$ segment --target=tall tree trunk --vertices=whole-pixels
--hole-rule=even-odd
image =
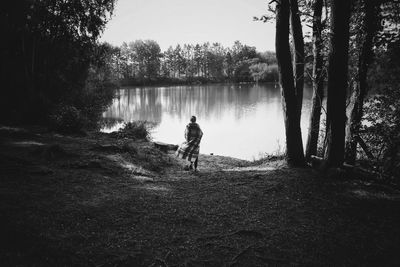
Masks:
[[[327,167],[340,167],[343,163],[344,159],[345,137],[346,109],[346,92],[347,86],[348,64],[349,32],[349,27],[350,7],[351,1],[345,0],[331,0],[331,31],[328,76],[327,114],[327,148],[325,156],[327,160]]]
[[[373,56],[372,46],[373,44],[373,38],[377,29],[378,4],[374,1],[364,0],[364,16],[362,28],[360,34],[362,35],[361,42],[361,51],[359,54],[355,76],[355,80],[352,87],[353,91],[350,100],[350,111],[349,120],[346,126],[345,158],[345,161],[350,164],[354,164],[356,159],[356,154],[357,142],[355,137],[359,131],[363,114],[363,105],[365,96],[367,92],[367,76],[368,68]]]
[[[296,94],[298,110],[299,110],[298,114],[301,118],[302,100],[303,100],[304,78],[304,42],[301,22],[299,13],[298,4],[298,0],[290,0],[290,28],[293,40],[294,47],[293,48],[293,56],[294,72],[295,94]]]
[[[276,12],[276,55],[278,63],[279,78],[282,96],[282,104],[284,115],[286,142],[286,150],[287,162],[292,166],[300,166],[304,165],[304,156],[300,125],[300,120],[298,104],[293,76],[293,69],[289,41],[289,19],[290,9],[289,0],[281,0],[277,3]]]
[[[321,53],[322,41],[321,33],[322,29],[321,17],[322,17],[323,0],[315,0],[313,7],[313,63],[312,84],[313,90],[312,103],[306,148],[306,160],[309,161],[311,159],[311,155],[316,155],[317,151],[320,123],[320,119],[323,99],[324,97],[324,90],[323,86],[324,78],[322,74],[323,62],[323,57]]]

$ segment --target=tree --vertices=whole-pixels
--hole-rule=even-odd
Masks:
[[[196,64],[194,60],[194,46],[189,44],[184,44],[183,52],[186,63],[185,77],[189,78],[189,79],[193,78],[194,75],[196,71]]]
[[[125,42],[124,41],[120,48],[121,60],[121,71],[122,79],[123,81],[127,81],[132,77],[132,73],[130,59],[130,51],[127,43]]]
[[[233,80],[237,82],[240,81],[248,81],[246,82],[252,81],[252,77],[250,71],[250,67],[251,65],[259,63],[261,59],[256,50],[255,47],[251,47],[243,44],[236,40],[230,52],[232,58],[233,68],[232,72],[233,76]]]
[[[171,46],[162,54],[157,43],[151,40],[136,40],[128,44],[123,43],[119,50],[119,65],[118,69],[122,84],[142,84],[145,82],[155,83],[160,82],[193,82],[193,80],[219,82],[226,81],[249,82],[259,78],[263,81],[276,81],[278,77],[275,52],[258,53],[255,48],[242,44],[238,41],[234,44],[232,48],[225,48],[219,43],[188,44]],[[260,69],[258,63],[263,63],[267,65]],[[168,78],[179,78],[179,81],[172,79]],[[257,77],[256,72],[261,72]]]
[[[129,43],[130,52],[132,61],[132,66],[135,73],[137,77],[140,82],[149,81],[153,80],[157,78],[160,70],[160,64],[161,50],[157,42],[152,40],[146,40],[144,41],[140,40],[136,40],[136,41]]]
[[[326,153],[327,167],[339,167],[343,164],[344,158],[345,136],[346,110],[346,94],[347,86],[348,64],[349,32],[350,1],[338,0],[331,0],[331,31],[328,73],[327,111],[327,131],[326,129],[327,146]]]
[[[186,63],[184,58],[182,54],[182,49],[180,45],[179,44],[175,47],[174,52],[174,61],[176,69],[177,74],[179,78],[185,69],[185,63]]]
[[[400,184],[400,92],[399,88],[400,80],[400,40],[398,40],[376,50],[376,56],[374,61],[369,69],[368,84],[374,91],[364,105],[363,114],[363,119],[366,123],[362,124],[359,134],[368,145],[369,151],[373,154],[374,159],[368,161],[368,165],[381,172],[383,177],[393,177],[395,183]]]
[[[276,57],[276,56],[275,52],[269,51],[265,51],[267,52],[260,53],[260,55],[259,55],[262,61],[263,62],[267,63],[269,65],[277,64]]]
[[[225,74],[227,76],[228,80],[231,80],[233,76],[233,71],[234,65],[232,56],[230,52],[231,51],[228,51],[225,56],[224,60],[224,64]]]
[[[156,41],[152,40],[146,40],[144,42],[146,50],[145,49],[146,74],[146,78],[149,80],[154,80],[158,77],[160,69],[160,65],[161,51],[159,44]]]
[[[367,72],[373,56],[373,39],[378,29],[379,22],[378,17],[379,9],[379,5],[378,1],[365,1],[365,0],[358,3],[359,13],[360,13],[358,17],[362,17],[357,22],[361,19],[361,23],[354,23],[357,28],[356,40],[354,45],[358,51],[352,54],[357,54],[356,65],[353,72],[352,93],[350,99],[350,113],[348,122],[346,128],[345,158],[347,163],[354,164],[356,159],[357,138],[361,124],[361,119],[363,115],[363,107],[364,101],[367,91]]]
[[[174,50],[171,45],[164,53],[164,61],[163,72],[169,77],[175,77],[176,73],[176,66],[174,52]]]
[[[276,54],[278,63],[279,79],[282,95],[283,96],[282,103],[284,115],[286,142],[286,155],[288,164],[295,166],[300,166],[304,165],[304,156],[301,133],[299,111],[293,72],[293,68],[289,42],[289,21],[290,7],[289,0],[279,0],[276,5]]]
[[[290,0],[290,26],[291,34],[293,42],[293,50],[292,48],[293,53],[292,57],[293,57],[294,72],[295,92],[297,99],[297,104],[299,112],[296,114],[301,117],[302,104],[304,84],[304,43],[302,27],[299,12],[298,4],[297,0]]]
[[[250,73],[253,78],[255,82],[258,82],[266,77],[270,70],[267,63],[258,63],[253,65],[252,65],[248,68],[250,68]]]
[[[202,63],[201,61],[203,77],[206,78],[208,78],[209,74],[209,51],[210,45],[208,41],[201,46],[201,51]]]
[[[321,34],[322,30],[322,16],[323,0],[315,0],[313,6],[313,38],[312,42],[313,50],[313,59],[312,82],[313,93],[312,100],[312,104],[310,118],[306,148],[306,160],[309,161],[312,155],[317,155],[317,150],[318,140],[320,125],[320,119],[323,99],[324,97],[324,89],[323,66],[323,56],[321,52],[322,46],[322,38]]]
[[[210,68],[210,74],[214,79],[218,80],[222,80],[224,73],[223,74],[224,62],[225,53],[224,49],[220,43],[213,43],[210,50],[209,55],[208,53]]]
[[[97,0],[57,1],[46,0],[40,1],[21,0],[7,2],[0,12],[0,18],[2,22],[1,32],[2,36],[7,36],[7,42],[3,45],[2,54],[0,80],[2,87],[7,89],[1,90],[0,101],[1,115],[12,120],[35,120],[42,121],[54,108],[62,102],[74,102],[85,89],[85,81],[87,77],[89,68],[93,61],[93,51],[97,46],[97,39],[104,28],[114,8],[114,0],[96,1]],[[22,99],[17,103],[9,99]]]
[[[198,44],[196,44],[194,48],[194,60],[196,68],[196,76],[198,76],[198,78],[201,74],[201,67],[202,59],[201,46]]]

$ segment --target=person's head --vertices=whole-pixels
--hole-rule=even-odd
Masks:
[[[193,124],[194,123],[196,122],[196,116],[192,116],[190,120]]]

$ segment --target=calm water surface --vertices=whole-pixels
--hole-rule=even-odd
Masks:
[[[184,129],[191,116],[195,115],[204,133],[201,145],[201,153],[230,156],[245,159],[256,159],[267,153],[274,153],[283,152],[285,141],[283,116],[281,104],[281,94],[278,86],[274,84],[264,84],[260,85],[248,84],[242,85],[236,84],[234,85],[203,85],[185,86],[128,88],[120,89],[118,96],[109,108],[102,116],[107,119],[119,119],[123,121],[146,120],[152,122],[156,125],[152,134],[154,140],[168,143],[179,144],[184,141]],[[302,120],[303,140],[305,143],[310,110],[311,89],[307,87],[304,93]],[[110,132],[119,128],[121,123],[104,127],[103,131]]]

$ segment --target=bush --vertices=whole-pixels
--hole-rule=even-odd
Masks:
[[[50,128],[63,133],[75,133],[83,131],[81,130],[97,129],[100,127],[102,114],[112,101],[114,97],[116,85],[98,80],[88,80],[82,91],[75,92],[75,94],[64,102],[60,104],[55,108],[50,116]]]
[[[50,117],[51,128],[57,131],[64,133],[73,133],[80,132],[85,124],[84,119],[79,111],[76,107],[68,105],[58,107],[55,111]]]
[[[375,171],[381,173],[383,177],[390,180],[400,185],[400,92],[399,88],[400,80],[400,65],[398,59],[400,55],[400,40],[388,45],[387,49],[379,50],[376,54],[376,61],[370,67],[368,78],[368,82],[371,96],[364,105],[364,111],[363,124],[360,130],[360,135],[367,145],[374,158],[373,160],[368,159],[361,150],[359,154],[361,161],[365,167],[373,167]]]
[[[136,140],[143,140],[150,141],[151,139],[151,130],[153,127],[153,125],[146,121],[132,121],[134,122],[129,122],[124,124],[124,127],[120,129],[117,133],[117,137],[120,138],[130,138]]]
[[[377,95],[369,99],[364,106],[364,123],[361,130],[361,135],[363,139],[369,146],[369,148],[374,157],[373,161],[362,158],[366,162],[371,165],[382,174],[393,177],[400,177],[400,157],[399,153],[400,145],[400,94],[398,89],[387,89],[385,95]],[[364,156],[361,152],[360,156]],[[395,181],[399,183],[400,181]]]
[[[102,113],[104,112],[111,103],[115,95],[115,89],[118,87],[112,83],[95,80],[89,80],[79,98],[74,101],[77,106],[85,120],[85,124],[84,127],[88,129],[99,129],[101,122]]]

